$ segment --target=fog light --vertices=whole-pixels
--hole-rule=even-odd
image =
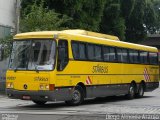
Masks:
[[[8,88],[13,88],[14,86],[12,82],[8,82],[6,86]]]
[[[44,89],[44,85],[41,84],[40,86],[40,90],[43,90]]]
[[[49,89],[49,85],[46,85],[45,87],[48,91]]]
[[[49,90],[49,85],[47,84],[40,84],[39,88],[41,89],[39,90]]]

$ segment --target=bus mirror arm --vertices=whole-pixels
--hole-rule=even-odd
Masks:
[[[16,69],[15,67],[14,72],[17,72],[17,68]]]

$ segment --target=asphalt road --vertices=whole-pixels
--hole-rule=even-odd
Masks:
[[[82,105],[78,106],[69,106],[67,105],[63,102],[50,102],[48,103],[44,106],[40,106],[36,105],[30,101],[25,101],[19,100],[9,99],[4,95],[0,95],[0,120],[101,120],[112,119],[116,120],[121,119],[127,119],[125,120],[132,119],[130,120],[134,119],[136,120],[141,119],[147,120],[145,119],[151,120],[155,119],[156,120],[160,120],[160,88],[159,88],[154,91],[145,93],[144,97],[142,98],[130,100],[125,99],[125,97],[121,96],[112,97],[108,97],[96,99],[89,99],[85,101]]]

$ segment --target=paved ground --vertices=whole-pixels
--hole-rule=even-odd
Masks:
[[[82,105],[78,106],[68,106],[63,102],[50,102],[48,103],[44,106],[38,106],[33,103],[30,101],[25,101],[19,100],[9,99],[4,95],[0,95],[0,120],[53,120],[103,120],[111,118],[114,119],[117,117],[117,119],[122,118],[120,119],[125,119],[127,120],[131,118],[142,119],[156,119],[160,120],[160,88],[152,92],[145,93],[145,97],[143,98],[130,100],[126,100],[125,97],[121,96],[117,97],[109,97],[98,99],[94,99],[86,100]],[[113,116],[109,115],[113,113]],[[144,115],[149,115],[147,116],[142,116]]]

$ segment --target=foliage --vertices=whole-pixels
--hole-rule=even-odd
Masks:
[[[109,2],[105,5],[105,9],[103,15],[101,23],[101,27],[100,32],[107,34],[109,34],[119,36],[119,37],[121,40],[125,40],[125,22],[124,17],[123,19],[121,15],[120,12],[121,14],[120,4],[119,2],[111,1]]]
[[[72,19],[68,17],[69,16],[59,14],[55,12],[52,10],[48,10],[48,9],[43,7],[44,4],[43,1],[39,4],[36,3],[36,2],[32,5],[30,7],[30,12],[25,12],[27,13],[26,15],[24,11],[24,13],[23,17],[20,22],[20,31],[25,32],[32,31],[49,30],[57,30],[64,29],[68,28],[62,25],[68,21]],[[28,9],[27,7],[26,9]]]
[[[154,32],[155,33],[160,34],[160,0],[154,0],[153,5],[155,12],[156,16],[156,20],[155,25],[151,26],[155,29]]]
[[[9,36],[8,36],[4,38],[0,39],[0,45],[3,45],[1,47],[3,48],[4,52],[4,58],[7,58],[10,54],[12,46],[12,44],[13,36],[11,35]]]
[[[100,32],[107,34],[111,34],[116,35],[122,40],[133,42],[138,42],[142,40],[146,39],[148,33],[160,33],[160,0],[42,0],[43,2],[36,0],[22,0],[22,20],[21,25],[22,31],[45,30],[51,30],[55,29],[57,30],[62,29],[67,27],[71,29],[83,29]]]
[[[63,14],[65,14],[72,18],[73,20],[68,23],[69,28],[73,28],[84,29],[92,31],[99,31],[100,21],[101,23],[101,18],[103,14],[104,6],[106,2],[106,0],[68,0],[45,0],[48,2],[46,2],[49,8],[51,9],[55,9],[56,12]]]

